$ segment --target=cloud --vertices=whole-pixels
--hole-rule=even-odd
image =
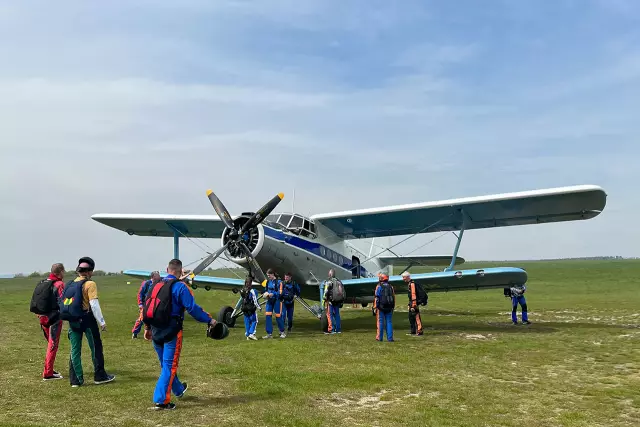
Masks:
[[[610,193],[613,210],[590,222],[466,233],[462,255],[468,259],[546,257],[551,253],[581,254],[610,253],[636,254],[630,242],[637,233],[622,226],[634,211],[632,183],[640,177],[637,169],[626,166],[638,153],[638,71],[635,27],[610,17],[594,18],[595,5],[578,16],[587,24],[561,22],[563,16],[576,10],[559,3],[556,18],[545,6],[514,9],[497,5],[450,8],[439,3],[407,2],[401,6],[385,2],[192,2],[115,2],[89,8],[81,2],[33,7],[26,3],[3,5],[0,46],[7,55],[0,73],[0,147],[3,153],[0,188],[5,206],[0,215],[15,248],[0,266],[1,272],[28,271],[51,264],[50,252],[32,250],[46,242],[57,242],[60,259],[73,260],[79,252],[95,254],[105,269],[158,267],[171,252],[171,241],[132,238],[89,220],[97,212],[168,213],[211,213],[203,190],[213,187],[233,212],[255,210],[276,193],[296,188],[296,208],[306,214],[586,183],[602,184]],[[452,240],[443,238],[424,249],[449,253]],[[183,259],[198,259],[203,251],[187,241]],[[434,238],[423,235],[400,247],[408,250]]]

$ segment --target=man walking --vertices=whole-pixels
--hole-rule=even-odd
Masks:
[[[161,366],[161,372],[157,382],[153,396],[154,410],[168,410],[175,409],[176,405],[171,402],[171,392],[178,398],[183,397],[187,389],[187,383],[179,380],[177,371],[183,343],[183,330],[184,312],[186,311],[197,321],[215,326],[216,321],[196,303],[192,291],[183,280],[188,275],[183,272],[181,260],[173,259],[169,263],[167,269],[168,275],[162,280],[151,287],[143,308],[143,320],[145,327],[144,336],[145,340],[152,340]]]
[[[101,338],[100,331],[106,331],[106,323],[102,314],[98,298],[97,284],[91,280],[96,263],[89,257],[84,257],[79,260],[76,270],[78,277],[66,284],[63,296],[63,304],[60,308],[61,319],[69,322],[69,330],[68,335],[71,346],[69,365],[70,384],[74,387],[81,387],[84,383],[84,378],[81,357],[82,339],[85,334],[91,351],[94,368],[94,384],[103,384],[115,380],[115,375],[110,375],[105,371],[104,364],[103,344]]]

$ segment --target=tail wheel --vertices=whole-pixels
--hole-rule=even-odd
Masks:
[[[233,318],[232,315],[234,309],[232,307],[228,306],[224,306],[219,310],[217,321],[225,324],[229,327],[234,327],[234,326],[236,322],[236,318]]]

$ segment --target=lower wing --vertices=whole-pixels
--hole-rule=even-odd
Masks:
[[[417,283],[421,284],[426,292],[440,292],[502,288],[527,282],[527,274],[524,269],[512,267],[498,267],[496,268],[476,269],[414,274],[410,278]],[[378,278],[362,278],[342,280],[348,298],[349,296],[372,295],[378,282]],[[396,293],[407,290],[407,285],[400,276],[391,276],[388,282],[394,286]]]
[[[194,290],[201,286],[207,290],[213,289],[231,291],[235,289],[240,290],[244,285],[244,279],[225,278],[210,276],[196,275],[191,282],[191,286]],[[143,279],[147,279],[150,277],[151,271],[139,270],[125,270],[123,274],[134,277]],[[166,277],[168,273],[161,273],[162,278]]]

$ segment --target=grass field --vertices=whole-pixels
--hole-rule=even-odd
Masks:
[[[532,326],[510,325],[510,301],[502,296],[502,289],[431,295],[423,322],[427,325],[424,338],[408,337],[407,309],[394,314],[396,343],[376,343],[374,319],[369,308],[343,308],[343,335],[323,336],[318,321],[297,305],[294,332],[285,339],[245,341],[243,327],[233,328],[227,340],[217,342],[205,338],[205,326],[187,318],[179,373],[190,389],[175,411],[151,412],[153,389],[160,369],[150,342],[131,339],[130,329],[137,315],[136,295],[138,281],[121,277],[97,278],[102,308],[109,329],[103,336],[107,371],[118,376],[114,383],[72,389],[68,382],[69,344],[64,326],[56,367],[66,379],[42,383],[41,374],[46,345],[35,317],[28,310],[34,279],[0,280],[0,397],[4,409],[0,413],[0,425],[138,426],[323,426],[327,425],[396,426],[639,426],[640,418],[640,261],[562,261],[552,262],[502,263],[526,268],[529,274],[527,298]],[[235,299],[231,293],[196,290],[196,301],[212,313]],[[87,379],[92,380],[92,366],[85,340],[83,362]],[[258,331],[264,333],[264,315],[259,315]],[[403,307],[407,296],[401,295],[399,301]]]

